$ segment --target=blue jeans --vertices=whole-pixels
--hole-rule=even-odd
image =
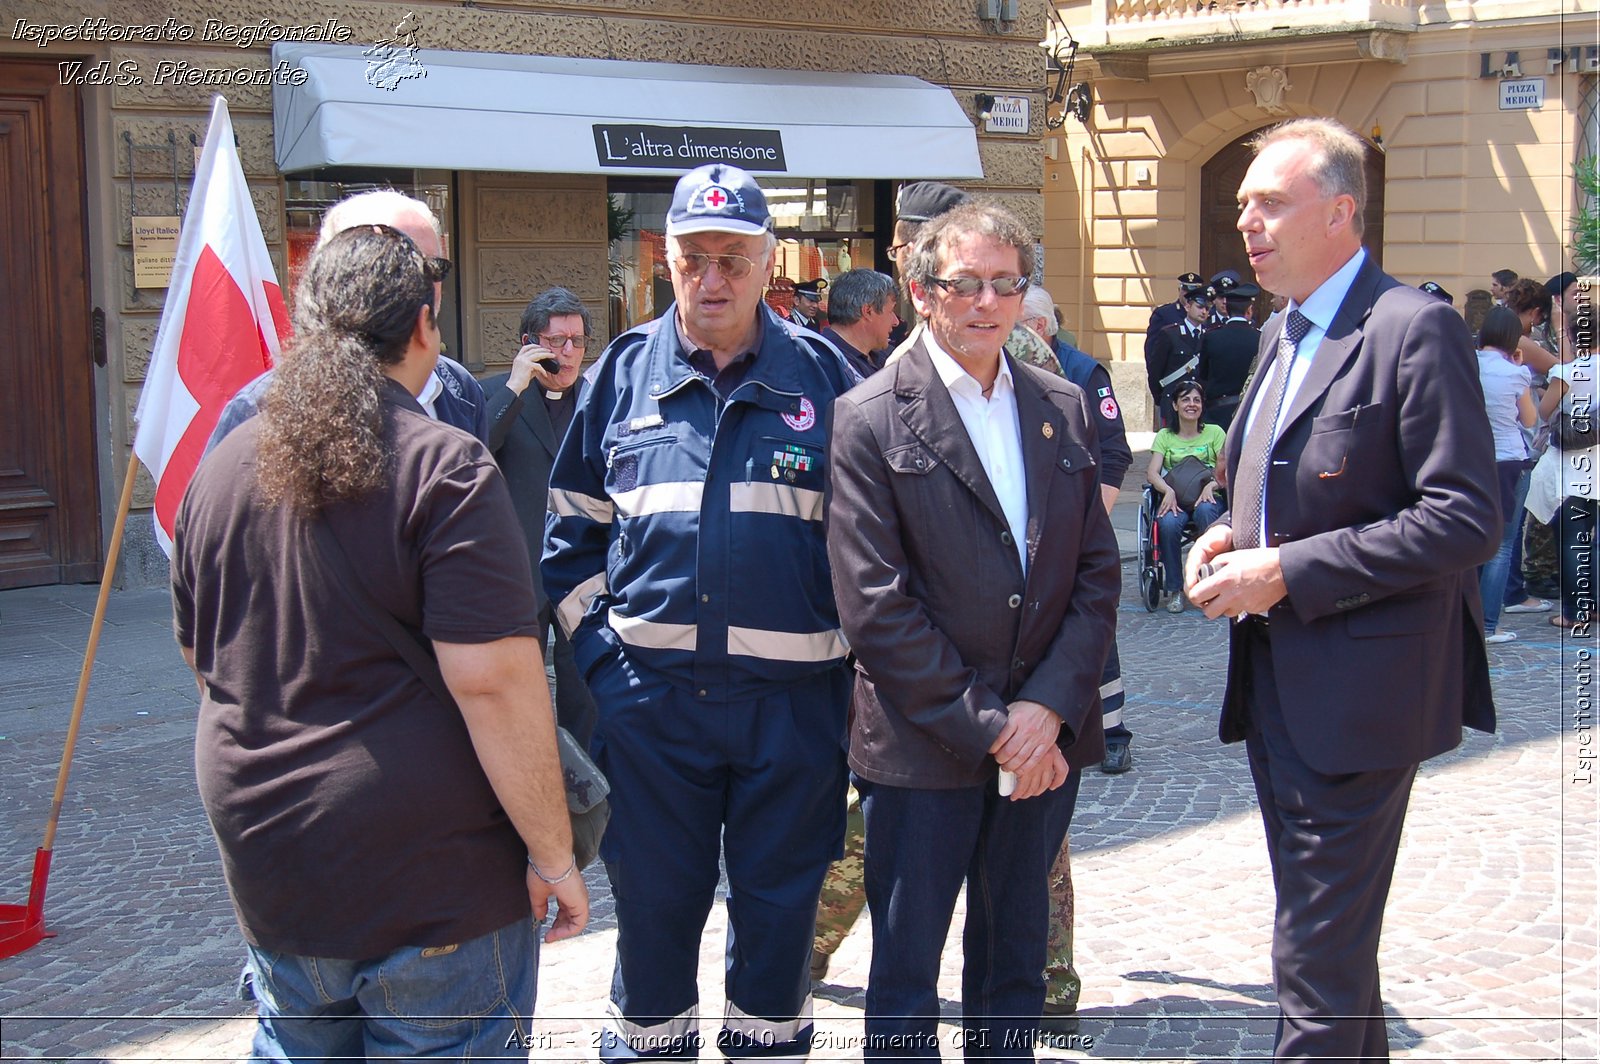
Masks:
[[[866,1059],[940,1060],[938,979],[941,954],[960,889],[967,884],[967,914],[963,932],[962,1045],[965,1060],[1032,1059],[1044,1000],[1049,870],[1059,852],[1070,822],[1080,777],[1075,770],[1061,788],[1022,802],[999,798],[994,779],[982,786],[951,789],[902,788],[856,779],[866,820],[865,883],[874,941],[866,998]]]
[[[1221,504],[1210,502],[1197,502],[1191,514],[1187,514],[1180,510],[1157,518],[1158,547],[1165,576],[1165,590],[1169,593],[1175,593],[1182,588],[1182,574],[1181,547],[1184,528],[1192,521],[1197,534],[1209,527],[1225,510]]]
[[[1516,544],[1520,539],[1523,523],[1524,505],[1530,480],[1527,463],[1519,460],[1497,462],[1499,492],[1504,520],[1502,540],[1495,556],[1480,569],[1480,590],[1483,606],[1485,635],[1496,634],[1500,611],[1508,600],[1507,592],[1508,576]]]
[[[400,948],[378,958],[357,961],[295,955],[248,947],[249,968],[258,1005],[258,1024],[250,1058],[278,1062],[443,1056],[461,1059],[513,1059],[526,1062],[532,1043],[530,1023],[537,985],[538,941],[531,921],[524,919],[481,937],[453,945]]]

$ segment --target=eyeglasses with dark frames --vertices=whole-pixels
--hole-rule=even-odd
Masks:
[[[752,260],[742,255],[734,254],[712,254],[692,252],[681,252],[676,259],[676,265],[680,274],[690,278],[697,278],[704,274],[713,262],[722,276],[729,279],[739,279],[749,275],[753,269],[755,264]]]
[[[560,351],[569,345],[575,350],[581,352],[585,350],[588,342],[588,336],[584,334],[558,335],[546,335],[540,334],[536,337],[541,346],[552,351]]]
[[[945,278],[930,278],[930,283],[938,286],[953,295],[969,299],[977,297],[985,288],[989,288],[998,298],[1004,298],[1021,295],[1029,285],[1029,278],[1020,276],[1003,276],[990,279],[984,279],[969,277]]]

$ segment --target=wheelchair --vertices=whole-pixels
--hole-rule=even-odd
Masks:
[[[1177,565],[1181,574],[1184,558],[1166,559],[1161,556],[1156,526],[1156,514],[1159,504],[1159,495],[1154,487],[1147,483],[1143,487],[1138,518],[1138,564],[1140,600],[1147,612],[1155,612],[1160,606],[1166,584],[1166,564]],[[1182,537],[1182,549],[1186,550],[1200,534],[1192,523],[1185,528]],[[1218,501],[1225,501],[1224,493],[1218,491]]]

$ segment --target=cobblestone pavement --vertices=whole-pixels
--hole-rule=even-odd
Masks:
[[[1600,983],[1597,966],[1597,784],[1579,780],[1594,748],[1591,709],[1576,704],[1578,671],[1593,665],[1592,648],[1566,641],[1538,615],[1502,618],[1521,638],[1491,650],[1502,728],[1493,738],[1470,732],[1459,750],[1425,765],[1415,787],[1383,941],[1384,993],[1396,1058],[1457,1061],[1596,1060]],[[232,991],[243,951],[193,782],[192,735],[196,693],[174,648],[164,591],[114,593],[55,846],[46,915],[55,937],[0,965],[0,1057],[127,1061],[232,1059],[247,1053],[253,1023]],[[1196,614],[1146,613],[1136,601],[1132,566],[1126,564],[1121,636],[1136,767],[1126,776],[1087,775],[1074,825],[1078,965],[1084,977],[1081,1038],[1040,1052],[1044,1059],[1153,1060],[1261,1059],[1269,1055],[1274,1019],[1268,960],[1272,887],[1242,748],[1219,746],[1214,729],[1224,667],[1225,629]],[[22,903],[48,808],[95,595],[93,586],[0,592],[0,903]],[[603,876],[589,877],[597,915],[583,937],[548,948],[542,960],[534,1061],[588,1060],[607,994],[615,929]],[[856,1059],[870,942],[865,919],[836,954],[828,981],[817,989],[818,1060]],[[704,939],[700,984],[709,1045],[720,1020],[723,908],[719,901]],[[959,1017],[959,944],[951,937],[941,982],[947,1018]],[[1116,520],[1130,549],[1131,489]],[[946,1026],[945,1058],[960,1059],[955,1026]]]

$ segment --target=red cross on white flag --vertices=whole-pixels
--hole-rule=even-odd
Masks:
[[[242,387],[272,365],[288,332],[288,317],[259,221],[243,173],[225,100],[217,95],[182,227],[166,302],[136,414],[138,426],[134,449],[157,482],[154,504],[157,541],[169,554],[174,517],[224,405]]]

